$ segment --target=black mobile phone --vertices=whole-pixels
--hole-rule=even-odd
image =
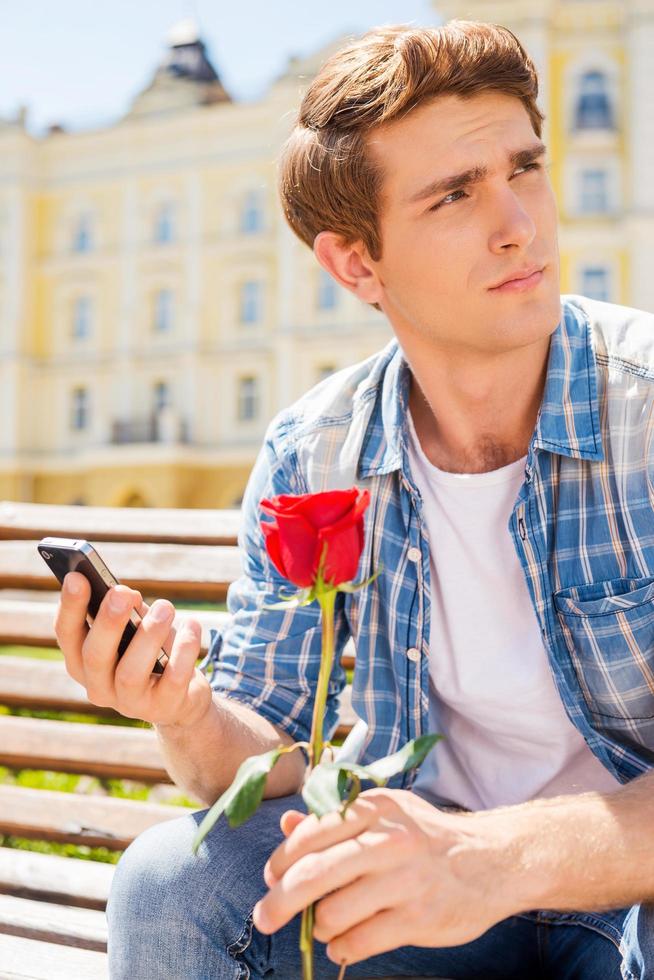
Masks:
[[[119,584],[92,544],[86,540],[55,537],[45,537],[37,545],[38,551],[50,569],[62,584],[67,573],[73,571],[79,572],[87,578],[91,587],[91,595],[88,606],[87,620],[91,624],[98,612],[102,600],[111,587]],[[134,636],[142,617],[133,609],[118,648],[118,656],[121,657]],[[161,649],[160,655],[154,666],[152,673],[162,674],[169,659],[173,630]]]

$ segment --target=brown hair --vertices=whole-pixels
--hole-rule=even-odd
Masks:
[[[381,242],[377,218],[382,175],[366,156],[366,134],[374,127],[400,118],[416,107],[440,95],[455,94],[464,98],[492,90],[519,97],[528,113],[536,135],[540,137],[544,117],[536,105],[538,82],[535,66],[514,34],[506,27],[476,21],[453,20],[438,29],[399,26],[376,28],[336,52],[325,62],[303,98],[295,126],[281,153],[278,185],[285,215],[293,231],[311,248],[318,233],[325,230],[337,232],[347,245],[361,239],[373,260],[381,259]]]

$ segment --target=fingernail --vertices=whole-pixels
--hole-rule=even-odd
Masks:
[[[128,597],[112,589],[109,599],[109,605],[112,612],[119,613],[125,612],[129,604]]]
[[[66,576],[66,588],[69,593],[73,595],[78,595],[81,591],[81,587],[77,579]]]
[[[150,610],[152,618],[157,622],[163,623],[172,618],[174,611],[169,604],[159,602],[155,602]]]

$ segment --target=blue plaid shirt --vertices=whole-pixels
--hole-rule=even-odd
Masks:
[[[524,477],[508,525],[526,580],[553,676],[568,715],[598,759],[623,783],[654,765],[654,315],[626,307],[568,295],[562,297],[562,318],[552,337],[543,399],[527,455]],[[351,702],[360,720],[353,733],[356,755],[364,764],[385,755],[428,730],[430,631],[430,549],[418,491],[411,477],[407,451],[409,369],[396,340],[382,352],[325,380],[273,420],[247,487],[240,538],[245,573],[229,590],[230,623],[222,636],[214,631],[209,656],[214,691],[246,703],[297,740],[308,740],[320,659],[321,637],[318,604],[278,612],[264,609],[289,587],[267,558],[260,526],[259,500],[282,493],[304,493],[359,486],[371,492],[358,580],[384,569],[373,584],[352,595],[339,594],[336,613],[337,656],[330,683],[325,737],[337,727],[338,697],[346,681],[338,656],[351,635],[357,651]],[[388,786],[411,788],[416,770],[390,780]]]

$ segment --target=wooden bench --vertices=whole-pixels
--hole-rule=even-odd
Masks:
[[[177,626],[184,617],[184,602],[224,603],[229,583],[241,572],[236,539],[240,515],[238,511],[116,509],[0,502],[0,643],[56,648],[53,621],[60,587],[36,551],[36,542],[47,534],[102,542],[100,551],[118,580],[140,590],[146,600],[162,596],[175,602],[178,609]],[[87,980],[107,977],[105,908],[114,865],[0,847],[0,977],[57,980],[77,975]],[[0,765],[137,781],[155,786],[162,797],[172,790],[155,735],[149,726],[89,725],[78,722],[0,715]],[[142,831],[157,822],[177,817],[185,811],[174,805],[0,784],[0,834],[122,850]],[[114,712],[89,704],[83,689],[66,673],[62,661],[1,655],[0,660],[0,705],[94,715],[118,721]],[[192,609],[192,615],[202,623],[203,654],[207,650],[210,628],[225,625],[227,613]],[[345,735],[353,723],[348,688],[343,695],[339,735]],[[351,647],[343,664],[353,666]]]

